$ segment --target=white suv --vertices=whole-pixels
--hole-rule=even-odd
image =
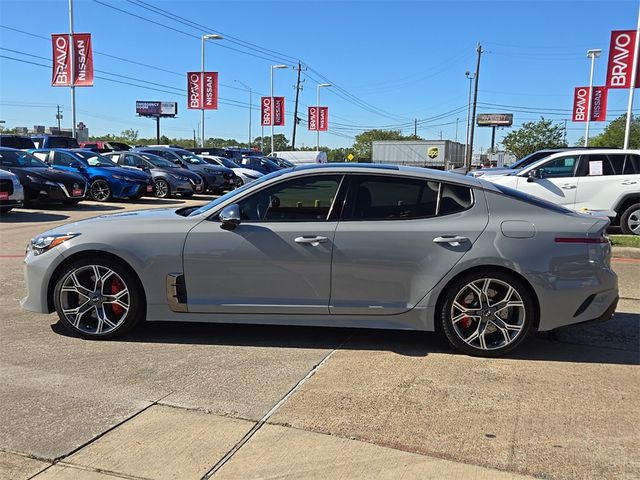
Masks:
[[[640,150],[599,149],[560,151],[525,167],[502,175],[483,175],[483,179],[496,183],[502,184],[578,211],[586,211],[611,217],[612,225],[620,225],[623,233],[640,235]]]

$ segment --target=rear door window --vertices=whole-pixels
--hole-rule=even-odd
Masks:
[[[581,156],[580,164],[577,172],[577,176],[601,176],[616,175],[616,170],[612,162],[610,156],[601,154],[589,154]]]

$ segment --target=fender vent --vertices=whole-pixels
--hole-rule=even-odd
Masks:
[[[167,275],[166,280],[166,292],[168,304],[171,310],[175,312],[187,312],[187,296],[184,275],[180,273],[172,273]]]

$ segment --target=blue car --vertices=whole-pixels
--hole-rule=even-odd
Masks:
[[[109,159],[90,150],[78,149],[35,149],[28,152],[49,164],[55,169],[80,173],[86,178],[89,184],[88,197],[95,201],[104,202],[116,198],[126,198],[137,199],[146,194],[153,194],[153,184],[151,175],[146,172],[121,167]]]

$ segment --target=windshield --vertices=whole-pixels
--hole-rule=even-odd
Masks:
[[[90,151],[74,151],[74,154],[79,157],[88,165],[94,167],[115,167],[118,165],[106,157],[95,153]]]
[[[217,161],[221,163],[224,166],[228,168],[237,168],[240,166],[228,159],[223,157],[215,157]]]
[[[291,170],[280,170],[275,172],[270,173],[227,193],[191,212],[190,212],[188,216],[196,216],[206,212],[227,201],[228,200],[250,188],[290,171]]]
[[[140,157],[144,158],[155,166],[161,168],[181,168],[172,162],[159,156],[153,154],[145,153],[139,153]]]
[[[208,162],[203,161],[201,158],[194,154],[185,150],[175,150],[175,154],[176,152],[181,158],[184,162],[197,165],[198,164],[204,164]]]
[[[0,153],[0,165],[4,167],[39,168],[48,168],[49,166],[42,161],[28,153],[19,151],[1,150]]]
[[[273,157],[269,159],[278,165],[278,166],[286,168],[290,168],[295,166],[294,164],[282,158],[277,157]]]
[[[524,157],[510,166],[509,168],[514,169],[518,169],[523,168],[533,163],[542,158],[544,158],[556,152],[551,151],[546,151],[544,152],[538,151],[530,154]]]

